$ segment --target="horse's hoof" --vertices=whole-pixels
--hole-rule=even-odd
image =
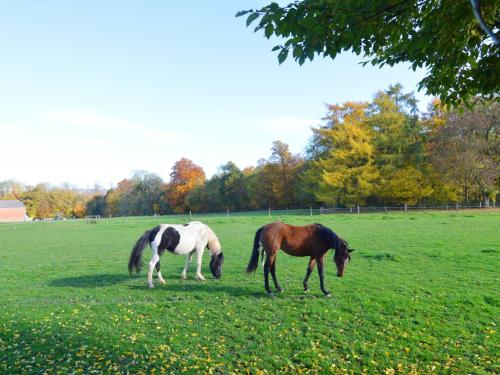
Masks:
[[[151,289],[155,288],[154,287],[154,285],[152,284],[148,284],[148,287]]]
[[[272,298],[276,296],[271,292],[267,292],[267,296],[271,297]]]
[[[278,289],[279,292],[281,293],[285,292],[284,291],[283,287],[282,289]]]
[[[205,281],[205,278],[203,276],[199,275],[200,276],[196,276],[196,279],[199,281]]]
[[[304,292],[306,295],[309,291],[309,289],[305,289]]]
[[[326,293],[325,296],[325,298],[330,298],[331,297],[331,293]]]
[[[162,280],[159,280],[161,284],[165,285],[166,283],[164,279],[160,279]]]
[[[180,278],[183,280],[186,280],[187,279],[187,275],[181,274]]]

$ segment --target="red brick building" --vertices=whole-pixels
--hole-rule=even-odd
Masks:
[[[26,209],[24,205],[21,201],[17,200],[0,200],[0,222],[20,222],[25,221],[26,215]]]

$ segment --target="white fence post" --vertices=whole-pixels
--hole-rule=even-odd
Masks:
[[[227,217],[229,217],[229,209],[227,209]]]
[[[192,218],[192,212],[190,209],[189,213],[190,221]]]
[[[360,207],[361,206],[357,205],[357,210],[358,216],[360,213]]]
[[[313,215],[312,206],[310,206],[310,215],[312,218]]]
[[[408,211],[408,207],[406,202],[404,205],[404,209],[405,213]]]
[[[268,208],[268,215],[270,218],[271,214],[271,210],[272,209]]]

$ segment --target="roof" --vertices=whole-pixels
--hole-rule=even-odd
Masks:
[[[0,209],[3,208],[23,208],[25,207],[23,203],[21,201],[17,200],[0,200]]]

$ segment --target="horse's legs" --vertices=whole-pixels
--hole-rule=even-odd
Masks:
[[[277,256],[275,255],[271,258],[270,263],[270,270],[273,280],[275,286],[278,291],[283,292],[283,290],[279,284],[279,283],[276,276],[276,260]]]
[[[189,253],[186,261],[185,266],[181,274],[181,279],[185,280],[187,277],[187,273],[188,269],[193,257],[195,250],[194,250]]]
[[[159,283],[165,284],[165,281],[162,276],[160,269],[160,262],[159,260],[156,264],[156,269],[159,281],[161,282]]]
[[[197,262],[197,266],[196,279],[201,281],[205,280],[204,276],[201,274],[202,258],[204,250],[204,247],[198,247],[196,248]]]
[[[316,259],[317,261],[319,277],[320,277],[320,286],[322,291],[326,297],[330,297],[330,295],[331,295],[329,291],[325,290],[324,285],[324,257],[322,256]]]
[[[306,274],[303,283],[305,293],[309,291],[308,282],[309,277],[313,270],[316,263],[316,259],[313,257],[311,257],[309,262]]]
[[[148,285],[151,289],[152,288],[154,287],[153,282],[153,271],[157,262],[158,262],[160,258],[156,250],[154,248],[153,250],[153,256],[148,266]]]
[[[266,251],[266,257],[264,267],[264,280],[265,288],[268,294],[272,294],[272,291],[270,290],[269,283],[269,274],[270,268],[271,258],[270,254]]]

